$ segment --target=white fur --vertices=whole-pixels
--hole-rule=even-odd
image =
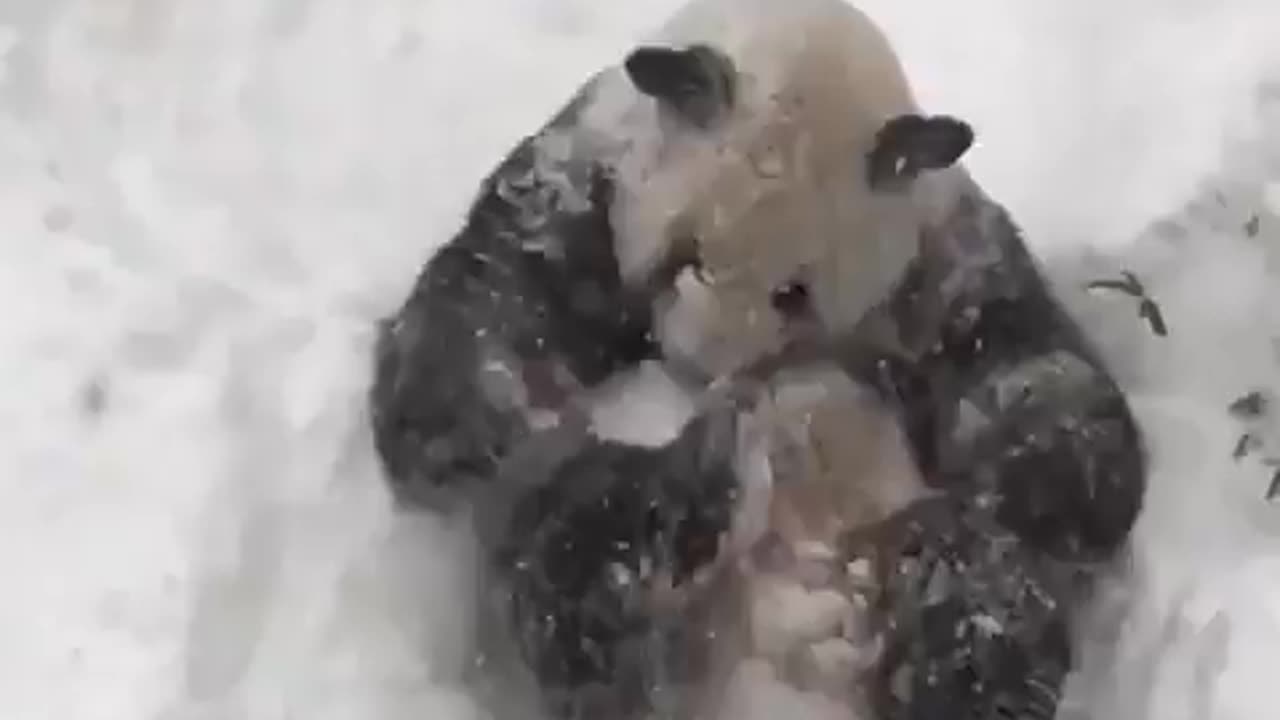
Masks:
[[[789,498],[786,508],[780,508],[773,523],[794,543],[809,541],[830,544],[839,530],[877,522],[927,494],[898,419],[873,391],[858,384],[837,367],[824,365],[783,371],[773,381],[773,427],[771,456],[776,480],[782,487],[781,493]]]
[[[829,696],[853,713],[861,700],[849,680],[875,662],[881,647],[866,616],[875,587],[869,563],[840,558],[835,548],[839,532],[878,522],[930,493],[919,474],[896,419],[871,391],[831,365],[785,370],[772,379],[759,407],[744,420],[739,473],[752,479],[744,483],[739,513],[726,551],[737,556],[721,559],[720,566],[733,577],[727,586],[737,588],[720,599],[730,617],[740,607],[738,618],[716,634],[729,650],[713,653],[727,665],[712,672],[713,677],[729,678],[760,661],[790,670],[791,681]],[[797,564],[772,569],[755,565],[746,551],[770,530],[791,550]],[[735,689],[732,684],[707,687],[710,704],[734,707]],[[826,567],[829,573],[806,574],[806,563]]]
[[[778,347],[782,324],[768,302],[770,291],[805,271],[821,321],[829,328],[848,328],[888,292],[916,251],[920,210],[911,194],[867,193],[865,157],[877,131],[891,117],[918,110],[898,60],[878,28],[864,14],[840,0],[692,0],[649,40],[678,48],[694,42],[709,44],[729,56],[738,70],[736,102],[731,115],[708,131],[672,119],[633,87],[620,67],[599,75],[574,133],[616,171],[619,187],[613,210],[618,254],[625,277],[640,279],[659,261],[672,238],[691,234],[699,239],[709,285],[702,298],[678,291],[659,306],[658,334],[667,349],[715,377]]]

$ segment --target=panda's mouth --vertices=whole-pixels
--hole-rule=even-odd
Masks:
[[[802,279],[792,279],[781,284],[772,291],[770,301],[773,308],[782,316],[786,318],[802,318],[812,313],[812,300],[808,283]]]

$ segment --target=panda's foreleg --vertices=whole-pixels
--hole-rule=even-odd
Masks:
[[[609,215],[613,184],[598,168],[559,167],[540,155],[534,139],[523,142],[487,180],[469,213],[465,227],[427,262],[407,300],[393,317],[379,324],[370,399],[374,441],[394,493],[403,506],[440,508],[464,492],[492,480],[503,458],[543,424],[555,422],[576,393],[640,362],[652,353],[648,297],[623,286],[618,270]]]
[[[550,340],[535,347],[519,341],[506,342],[500,337],[486,339],[484,317],[478,323],[465,315],[471,308],[445,297],[409,302],[396,319],[382,324],[376,341],[373,380],[369,393],[373,439],[395,498],[402,507],[443,510],[480,490],[487,491],[522,454],[539,453],[547,445],[542,436],[561,434],[563,427],[582,424],[588,411],[586,391],[641,359],[605,334],[591,334],[573,347]],[[585,352],[615,361],[605,371],[573,368],[573,354]]]
[[[950,214],[921,238],[926,253],[887,305],[904,349],[859,368],[894,394],[927,480],[961,494],[972,494],[998,505],[1000,519],[1029,543],[1062,559],[1093,560],[1110,557],[1126,542],[1142,506],[1146,487],[1146,452],[1127,398],[1079,323],[1069,315],[1005,209],[977,192],[956,204]]]
[[[1030,357],[993,371],[975,383],[951,413],[940,443],[939,468],[942,474],[955,473],[955,485],[973,484],[979,495],[994,502],[998,519],[1032,546],[1063,560],[1102,560],[1111,556],[1126,542],[1141,509],[1146,485],[1145,451],[1137,425],[1124,395],[1104,369],[1077,353],[1063,350]]]
[[[400,506],[443,509],[456,499],[453,491],[469,486],[492,475],[500,458],[529,431],[527,419],[514,398],[505,403],[484,391],[480,351],[469,327],[454,313],[411,300],[395,319],[380,323],[374,349],[374,369],[369,401],[374,445],[384,467],[393,496]],[[499,393],[501,376],[493,379]]]
[[[929,349],[912,358],[852,353],[845,358],[846,369],[881,388],[899,408],[903,424],[927,482],[959,496],[970,496],[997,507],[1000,520],[1032,546],[1063,560],[1093,561],[1110,558],[1126,542],[1141,509],[1146,491],[1146,448],[1127,398],[1080,328],[1058,304],[1026,254],[1015,243],[1006,250],[1004,263],[989,271],[992,276],[970,280],[974,297],[960,297],[946,314],[938,338]]]

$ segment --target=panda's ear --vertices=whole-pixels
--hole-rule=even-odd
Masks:
[[[971,146],[974,140],[974,131],[966,122],[949,116],[926,116],[906,114],[889,119],[878,131],[872,148],[868,154],[868,181],[872,188],[885,189],[900,187],[923,172],[946,168],[957,162]]]
[[[638,91],[654,99],[683,119],[700,128],[707,128],[732,108],[735,98],[736,68],[726,55],[706,45],[692,45],[684,49],[656,46],[643,46],[631,51],[624,63],[624,68],[630,80]]]

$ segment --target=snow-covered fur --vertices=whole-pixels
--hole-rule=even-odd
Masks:
[[[556,425],[575,396],[654,354],[650,336],[651,297],[624,287],[615,257],[609,211],[615,185],[598,162],[577,157],[558,137],[555,129],[575,123],[576,100],[539,133],[522,141],[485,180],[461,230],[431,257],[401,308],[379,325],[369,403],[375,444],[398,500],[406,507],[443,508],[496,480],[506,459],[541,428]]]
[[[1051,718],[1071,651],[1067,626],[1076,603],[1074,579],[1121,549],[1142,505],[1146,467],[1142,442],[1124,396],[1078,327],[1056,301],[1011,220],[957,162],[974,139],[967,124],[918,110],[892,50],[868,19],[840,0],[695,0],[666,27],[591,82],[545,129],[521,143],[486,182],[463,230],[429,262],[403,309],[383,325],[372,399],[375,437],[395,488],[412,504],[432,503],[437,490],[484,487],[481,528],[493,558],[489,631],[506,637],[553,718],[684,716],[719,700],[717,690],[745,657],[777,665],[798,641],[811,656],[854,658],[841,701],[885,720],[929,716]],[[607,381],[653,356],[697,381],[757,373],[733,402],[710,401],[670,442],[647,446],[598,437],[575,415]],[[827,596],[843,618],[837,638],[753,625],[751,607],[792,592],[814,548],[828,552]],[[792,375],[789,364],[818,357],[845,374]],[[814,668],[795,682],[832,690],[831,674]],[[851,645],[844,626],[871,628]],[[796,418],[812,412],[829,419],[807,426]],[[855,593],[844,579],[860,576],[868,587]]]

